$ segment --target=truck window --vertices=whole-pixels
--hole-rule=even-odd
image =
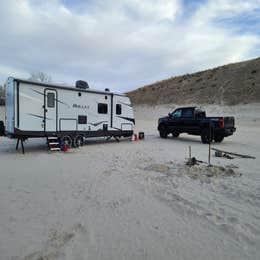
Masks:
[[[185,118],[192,118],[193,116],[193,110],[195,109],[191,108],[187,108],[189,109],[183,109],[182,112],[182,117]]]
[[[195,113],[195,117],[199,119],[207,117],[206,116],[206,115],[204,111],[200,110],[196,110]]]
[[[98,113],[103,114],[107,114],[108,110],[108,105],[104,103],[98,103]]]
[[[51,92],[47,93],[47,107],[52,108],[56,107],[55,106],[55,94],[53,93],[49,93]]]
[[[122,111],[122,107],[121,104],[116,104],[116,113],[117,115],[121,115]]]
[[[176,118],[180,118],[181,116],[181,110],[179,109],[177,110],[175,110],[172,114],[173,117]]]

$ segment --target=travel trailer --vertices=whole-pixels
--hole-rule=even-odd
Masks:
[[[69,146],[78,146],[83,144],[84,138],[91,137],[128,137],[132,135],[135,122],[134,118],[133,109],[129,98],[122,94],[113,93],[106,89],[103,91],[89,89],[88,84],[83,81],[77,81],[75,87],[37,82],[9,77],[6,82],[5,87],[6,99],[5,135],[11,138],[15,138],[22,140],[35,137],[56,137],[63,141]]]

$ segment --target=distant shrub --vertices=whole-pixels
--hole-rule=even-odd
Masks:
[[[0,104],[1,106],[5,105],[5,92],[3,87],[1,85],[0,88]]]
[[[258,71],[254,70],[253,70],[252,69],[251,74],[254,74]]]

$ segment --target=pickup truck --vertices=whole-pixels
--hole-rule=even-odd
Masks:
[[[178,137],[182,133],[186,133],[192,135],[196,135],[201,136],[202,143],[208,143],[214,141],[219,143],[223,141],[225,137],[232,135],[236,130],[235,126],[235,121],[234,117],[206,117],[206,112],[196,107],[181,107],[168,114],[168,116],[158,119],[158,129],[161,138],[166,138],[171,133],[174,137]]]

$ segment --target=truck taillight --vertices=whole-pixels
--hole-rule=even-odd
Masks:
[[[224,118],[223,117],[219,119],[220,127],[220,128],[224,128]]]

